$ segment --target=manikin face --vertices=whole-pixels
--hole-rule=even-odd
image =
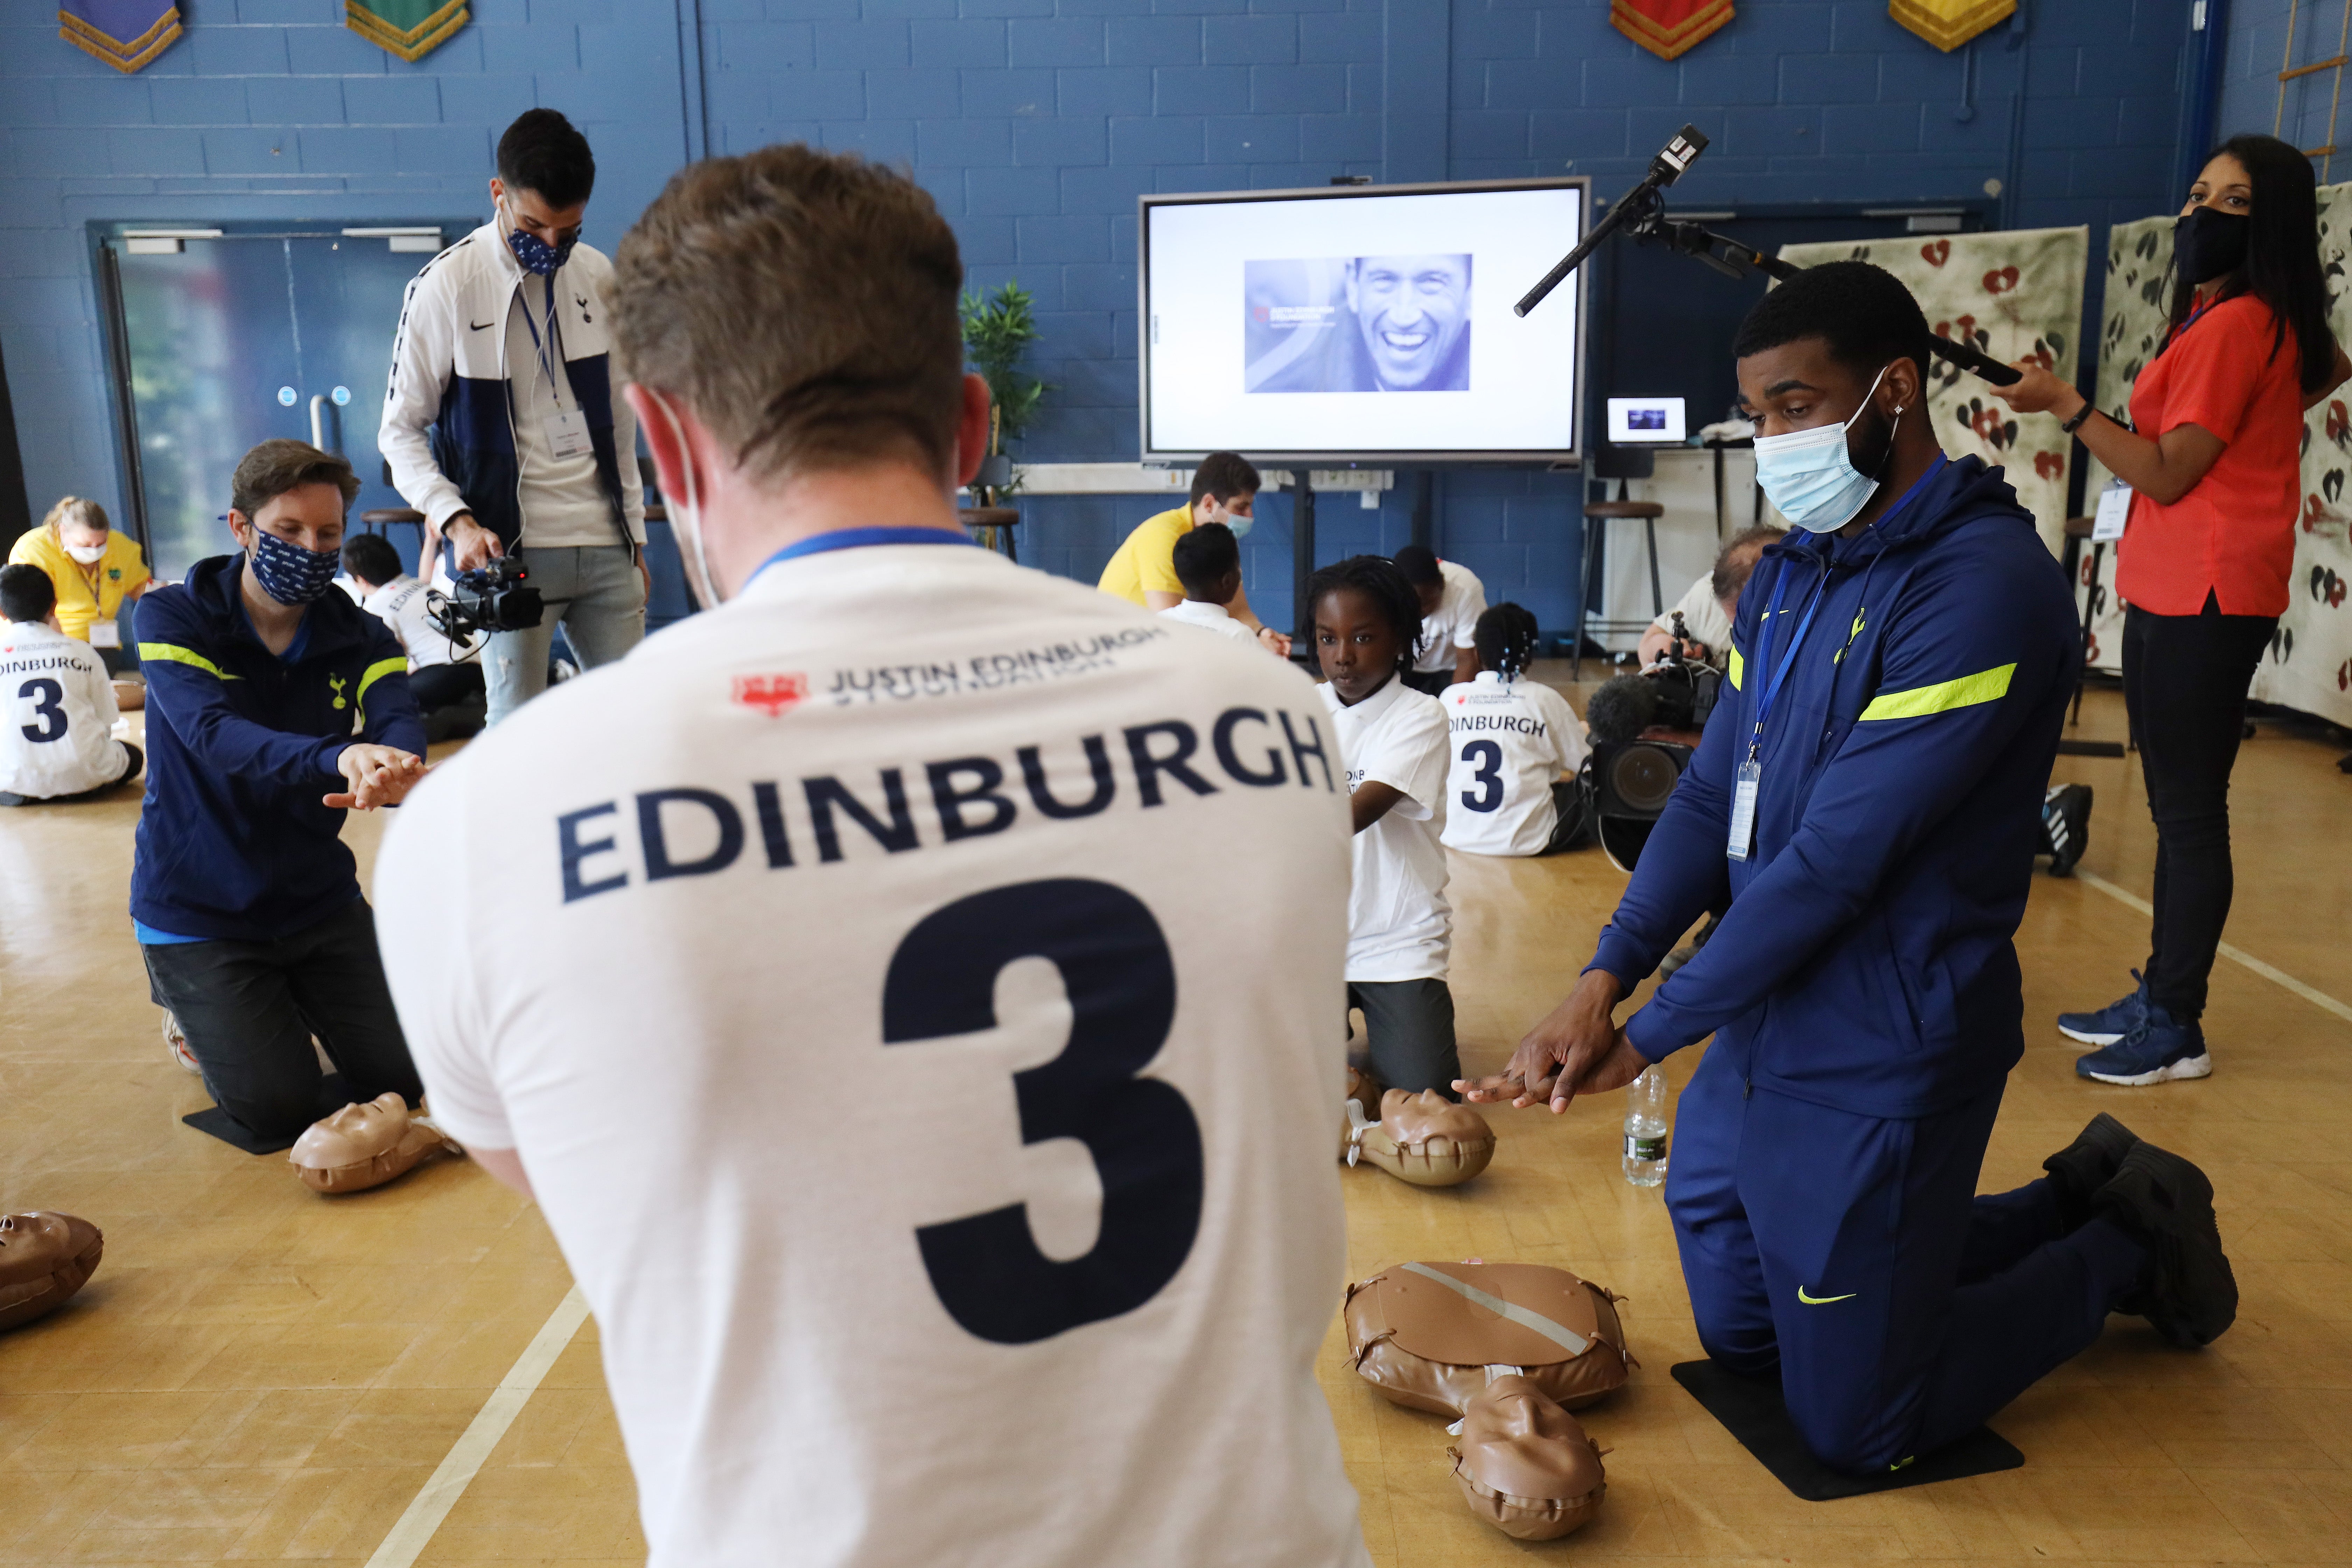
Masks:
[[[373,1101],[347,1105],[306,1131],[299,1143],[296,1156],[302,1164],[343,1165],[371,1159],[395,1147],[408,1129],[409,1118],[404,1102],[396,1092],[389,1092]]]
[[[1463,256],[1439,255],[1364,257],[1358,258],[1348,280],[1347,296],[1381,384],[1389,390],[1413,390],[1424,385],[1446,362],[1468,321],[1470,277]]]
[[[1563,1407],[1544,1394],[1525,1376],[1507,1375],[1493,1382],[1466,1406],[1457,1447],[1466,1469],[1483,1484],[1513,1496],[1544,1500],[1577,1498],[1590,1493],[1602,1479],[1601,1465],[1580,1425]]]
[[[1393,1089],[1384,1092],[1380,1108],[1382,1127],[1400,1142],[1417,1144],[1433,1137],[1444,1137],[1464,1142],[1492,1138],[1492,1129],[1478,1112],[1467,1106],[1450,1101],[1433,1089],[1415,1094]]]
[[[1390,621],[1366,595],[1349,587],[1328,593],[1315,606],[1313,616],[1317,650],[1322,670],[1346,705],[1351,706],[1374,694],[1397,670],[1404,650]]]

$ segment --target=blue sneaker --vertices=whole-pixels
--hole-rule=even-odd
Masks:
[[[2056,1023],[2061,1033],[2079,1042],[2095,1046],[2111,1046],[2121,1040],[2145,1019],[2148,1002],[2147,985],[2139,970],[2130,971],[2137,985],[2135,992],[2096,1011],[2060,1014]]]
[[[2144,1020],[2119,1041],[2077,1058],[2077,1075],[2108,1084],[2139,1087],[2172,1080],[2204,1079],[2212,1072],[2210,1057],[2200,1023],[2175,1024],[2161,1005],[2148,1001]]]

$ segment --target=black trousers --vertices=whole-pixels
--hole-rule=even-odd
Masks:
[[[154,1002],[175,1014],[215,1102],[259,1142],[291,1140],[312,1122],[341,1107],[322,1103],[322,1075],[310,1040],[314,1033],[345,1079],[352,1098],[362,1101],[395,1090],[414,1107],[424,1092],[387,990],[369,904],[357,899],[311,928],[273,942],[217,941],[142,946]]]
[[[2160,616],[2129,605],[2124,630],[2122,669],[2130,731],[2141,755],[2147,791],[2158,835],[2151,951],[2144,973],[2151,997],[2179,1023],[2199,1020],[2234,889],[2228,813],[2228,783],[2241,742],[2250,679],[2276,626],[2274,617],[2221,615],[2210,595],[2205,614],[2193,616]]]
[[[1433,671],[1408,670],[1401,673],[1400,679],[1407,687],[1432,696],[1441,695],[1448,687],[1455,683],[1454,668],[1450,665],[1444,668]]]
[[[1394,982],[1348,981],[1348,1005],[1363,1012],[1371,1076],[1385,1086],[1416,1093],[1434,1088],[1446,1099],[1458,1099],[1451,1085],[1462,1075],[1456,1045],[1454,1005],[1445,980],[1426,978]]]
[[[127,754],[125,768],[115,779],[88,790],[62,795],[47,797],[26,796],[11,792],[0,791],[0,806],[15,806],[85,802],[100,798],[119,785],[137,776],[143,766],[143,754],[138,746],[126,742],[122,744]]]

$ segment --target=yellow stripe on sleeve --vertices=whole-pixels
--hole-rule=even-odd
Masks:
[[[1924,717],[2000,700],[2008,692],[2016,666],[2014,662],[1975,674],[1935,684],[1879,695],[1860,714],[1861,721],[1896,720]]]
[[[382,659],[367,668],[361,679],[356,696],[356,701],[361,722],[364,724],[364,704],[369,689],[380,679],[392,674],[405,674],[407,668],[406,659],[404,656]]]
[[[1734,689],[1741,689],[1744,668],[1744,658],[1735,645],[1729,651],[1727,678]]]
[[[173,645],[161,643],[141,642],[138,646],[142,660],[180,663],[210,674],[225,681],[242,678],[224,671],[213,662],[189,649]]]

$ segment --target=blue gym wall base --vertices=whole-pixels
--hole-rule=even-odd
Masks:
[[[1745,0],[1735,22],[1675,63],[1658,61],[1612,30],[1601,0],[475,0],[475,23],[417,66],[401,62],[341,27],[336,0],[207,0],[189,8],[186,37],[144,72],[126,79],[57,38],[53,13],[21,5],[0,28],[0,327],[35,516],[68,490],[120,502],[98,311],[83,228],[90,219],[195,220],[301,216],[383,221],[481,211],[496,132],[524,107],[548,103],[575,117],[596,145],[601,173],[587,237],[606,250],[685,158],[799,138],[909,166],[957,227],[974,287],[1016,279],[1035,293],[1045,334],[1036,369],[1056,386],[1021,455],[1034,460],[1114,460],[1136,456],[1135,197],[1145,192],[1318,185],[1342,172],[1396,181],[1586,173],[1612,200],[1685,120],[1715,142],[1674,195],[1678,204],[1980,202],[1997,179],[2003,226],[2105,225],[2174,205],[2191,0],[2023,0],[2018,19],[1946,56],[1890,22],[1882,1]],[[1570,618],[1580,489],[1574,477],[1516,470],[1454,472],[1438,486],[1438,545],[1552,627]],[[1024,560],[1088,580],[1150,503],[1137,498],[1040,498],[1025,503]],[[1372,511],[1335,495],[1318,508],[1321,555],[1396,547],[1409,533],[1409,486]],[[1289,605],[1289,503],[1268,497],[1246,549],[1252,602],[1281,620]],[[2231,38],[2268,25],[2263,5],[2240,0]]]

